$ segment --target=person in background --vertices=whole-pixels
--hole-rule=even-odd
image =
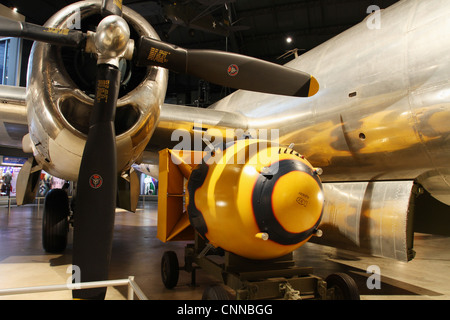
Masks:
[[[11,187],[12,175],[10,171],[8,169],[3,177],[3,181],[6,187],[6,196],[10,197]]]

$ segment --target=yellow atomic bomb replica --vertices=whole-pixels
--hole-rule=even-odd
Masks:
[[[227,144],[224,150],[214,150],[203,157],[202,162],[193,169],[189,177],[187,187],[186,205],[190,223],[202,237],[206,238],[212,245],[249,259],[272,259],[288,254],[308,241],[316,232],[321,219],[324,200],[322,186],[317,170],[307,161],[293,150],[268,141],[245,139]]]

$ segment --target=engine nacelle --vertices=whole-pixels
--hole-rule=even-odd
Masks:
[[[76,181],[87,135],[95,91],[96,57],[81,50],[55,46],[48,44],[36,42],[33,47],[28,70],[27,100],[29,129],[31,144],[35,158],[44,170],[63,179]],[[155,67],[139,68],[123,60],[120,67],[122,74],[122,84],[116,111],[116,121],[117,163],[119,172],[129,167],[138,160],[149,141],[157,123],[167,87],[168,72],[164,69]],[[66,7],[54,15],[44,26],[51,28],[69,28],[74,25],[81,28],[83,32],[90,31],[102,18],[100,14],[101,0],[88,0],[78,2]],[[159,39],[156,32],[146,20],[129,8],[123,6],[123,16],[129,25],[132,38],[137,39],[141,36]]]
[[[224,151],[216,150],[211,153],[211,157],[204,157],[203,162],[192,171],[188,181],[187,209],[191,225],[214,246],[249,259],[270,259],[279,257],[291,252],[307,242],[316,231],[321,219],[324,202],[322,187],[317,170],[307,161],[293,150],[271,142],[255,140],[239,140],[227,145]]]

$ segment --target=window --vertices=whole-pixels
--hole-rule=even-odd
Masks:
[[[7,45],[7,41],[9,40],[3,40],[5,41],[0,41],[0,75],[2,75],[2,80],[1,84],[3,84],[3,78],[7,75],[5,74],[4,76],[4,71],[7,72],[7,70],[5,70],[5,64],[6,66],[5,60],[7,60],[5,56]]]
[[[4,38],[0,40],[0,84],[5,85],[10,85],[14,86],[19,85],[20,72],[21,54],[22,43],[21,39],[15,38]]]

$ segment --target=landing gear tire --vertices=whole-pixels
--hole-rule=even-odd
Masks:
[[[207,287],[203,293],[202,298],[202,300],[230,300],[230,297],[228,292],[224,287],[223,285],[212,285]]]
[[[334,288],[334,300],[360,300],[359,290],[353,278],[351,278],[348,274],[342,273],[335,273],[337,274],[332,274],[327,277],[325,281],[327,282],[327,289]]]
[[[173,289],[177,285],[179,276],[179,265],[177,256],[174,251],[168,251],[164,253],[161,262],[161,274],[162,280],[164,284],[167,289]]]
[[[69,216],[70,214],[68,196],[64,190],[60,189],[52,189],[47,194],[45,200],[43,217],[42,236],[42,242],[44,250],[49,253],[60,253],[64,251],[67,245],[67,239],[69,228]]]

